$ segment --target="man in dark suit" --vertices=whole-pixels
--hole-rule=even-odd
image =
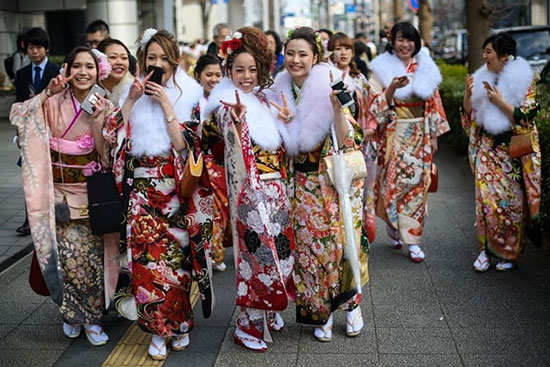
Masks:
[[[31,98],[38,94],[49,84],[50,80],[59,74],[60,66],[54,63],[48,61],[47,53],[49,49],[49,39],[47,34],[42,28],[33,28],[26,32],[23,38],[24,49],[25,49],[31,62],[30,64],[20,69],[16,73],[16,102],[22,102]],[[29,235],[30,231],[27,214],[24,223],[16,229],[16,232],[22,235]],[[18,165],[21,165],[19,160]]]
[[[223,42],[225,41],[226,37],[231,34],[231,29],[229,25],[224,23],[219,23],[214,26],[213,31],[213,42],[210,43],[207,49],[207,53],[213,55],[211,56],[217,57],[222,61],[218,56],[219,51]]]
[[[49,48],[49,39],[47,34],[42,28],[33,28],[26,32],[23,38],[24,47],[28,55],[31,62],[30,64],[18,70],[16,74],[16,102],[22,102],[40,93],[48,84],[50,80],[59,74],[60,66],[49,61],[47,55]]]

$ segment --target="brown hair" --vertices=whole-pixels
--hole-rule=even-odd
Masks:
[[[148,49],[152,42],[159,44],[165,53],[169,63],[172,67],[172,78],[177,88],[182,92],[181,89],[177,83],[175,77],[177,69],[179,66],[179,62],[180,53],[178,45],[173,34],[164,29],[158,31],[146,44],[143,51],[140,46],[135,54],[140,65],[141,74],[146,75],[146,70],[145,66]],[[143,32],[138,39],[136,43],[140,44],[143,37]]]
[[[328,50],[333,51],[338,46],[345,47],[351,49],[352,53],[352,58],[349,65],[349,75],[352,77],[357,77],[360,73],[355,62],[354,57],[355,57],[354,44],[351,38],[342,32],[338,32],[331,36],[328,45]]]
[[[321,62],[322,57],[317,40],[317,36],[313,29],[309,27],[299,27],[294,30],[290,36],[285,42],[284,46],[285,50],[291,40],[295,40],[302,39],[306,41],[310,46],[314,56],[317,56],[317,61],[313,64],[317,64]]]
[[[268,39],[260,29],[252,27],[243,27],[236,30],[242,34],[241,43],[241,47],[233,52],[227,57],[225,66],[226,70],[230,70],[233,65],[236,56],[242,53],[247,52],[253,56],[258,70],[258,86],[262,89],[266,88],[272,85],[273,83],[270,70],[273,56],[268,46]]]

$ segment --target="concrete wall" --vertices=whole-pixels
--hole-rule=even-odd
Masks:
[[[550,0],[531,0],[531,25],[548,25],[550,21]]]

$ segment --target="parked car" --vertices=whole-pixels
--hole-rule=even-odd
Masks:
[[[507,32],[516,40],[517,46],[517,54],[527,60],[535,71],[540,73],[546,64],[550,59],[550,26],[524,26],[518,27],[492,29],[489,33],[494,34],[501,32]],[[436,58],[443,59],[449,63],[466,63],[468,52],[467,31],[463,29],[450,32],[444,35],[435,49]]]

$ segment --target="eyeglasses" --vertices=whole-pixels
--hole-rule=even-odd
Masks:
[[[93,46],[97,47],[102,40],[89,40],[88,39],[87,44],[90,47],[95,47]]]

